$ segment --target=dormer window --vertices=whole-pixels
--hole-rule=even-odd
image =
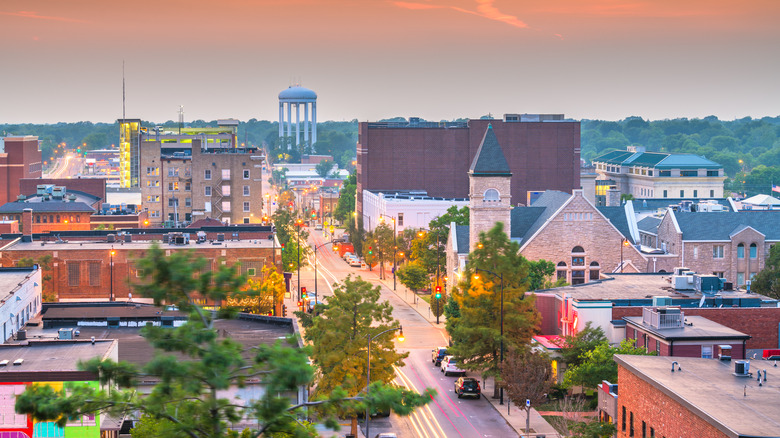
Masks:
[[[483,200],[486,202],[496,202],[500,201],[500,197],[499,192],[495,189],[492,189],[492,188],[485,191]]]

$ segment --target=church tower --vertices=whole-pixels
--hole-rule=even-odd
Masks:
[[[504,226],[504,232],[509,236],[511,228],[511,198],[510,183],[512,174],[506,159],[493,130],[491,125],[489,125],[469,170],[470,203],[469,218],[469,250],[473,251],[476,247],[481,232],[487,232],[498,222],[502,222]]]

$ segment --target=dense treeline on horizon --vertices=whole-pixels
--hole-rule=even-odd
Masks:
[[[747,117],[731,121],[723,121],[714,116],[702,118],[681,118],[651,121],[638,117],[629,117],[619,121],[581,120],[581,158],[588,163],[601,154],[615,150],[624,150],[627,145],[644,145],[649,152],[689,153],[699,155],[723,165],[728,179],[726,183],[729,190],[747,195],[770,192],[771,184],[780,184],[780,117],[764,117],[759,119]],[[318,141],[313,147],[290,151],[278,136],[278,123],[251,119],[240,123],[238,130],[238,143],[267,148],[273,161],[300,161],[300,155],[313,153],[332,155],[341,168],[349,168],[356,155],[355,150],[358,126],[357,120],[345,122],[328,121],[318,123]],[[77,122],[50,124],[0,124],[0,132],[3,136],[18,135],[37,135],[42,141],[42,150],[44,157],[50,156],[54,147],[63,141],[69,146],[86,144],[86,150],[107,148],[118,143],[118,125],[114,123]],[[185,124],[191,127],[216,126],[216,121],[197,120]],[[176,129],[178,122],[168,121],[158,125]],[[143,121],[143,126],[151,127],[159,124]],[[401,116],[383,121],[405,121]]]

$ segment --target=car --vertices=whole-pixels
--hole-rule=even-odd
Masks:
[[[322,224],[315,224],[314,229],[317,230],[322,230],[323,228]]]
[[[447,355],[447,348],[445,347],[437,347],[432,350],[432,362],[435,366],[440,367],[442,359]]]
[[[452,373],[457,374],[464,374],[465,376],[465,371],[457,367],[457,363],[453,355],[447,355],[442,359],[441,364],[441,372],[443,372],[445,376],[447,376]]]
[[[361,267],[362,265],[361,261],[357,258],[355,257],[348,259],[348,264],[353,267]]]
[[[350,252],[348,251],[347,252],[346,251],[342,257],[345,261],[346,260],[351,256],[354,255]]]
[[[475,378],[465,377],[460,377],[454,384],[454,391],[457,395],[459,399],[465,396],[474,396],[479,399],[481,395],[481,389],[479,383]]]
[[[380,433],[376,435],[375,434],[375,438],[397,438],[397,435],[394,433]]]

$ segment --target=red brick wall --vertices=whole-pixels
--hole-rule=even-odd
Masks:
[[[357,156],[357,211],[362,214],[362,190],[427,190],[429,195],[447,197],[468,197],[469,182],[467,172],[484,136],[487,126],[491,124],[512,171],[512,204],[527,203],[527,191],[558,190],[570,193],[580,187],[580,122],[543,123],[539,122],[505,123],[501,120],[469,120],[469,128],[414,128],[368,129],[368,123],[360,123]]]
[[[37,137],[14,137],[16,138],[5,138],[5,159],[0,162],[0,201],[0,205],[10,202],[15,201],[20,193],[19,181],[24,178],[38,178],[42,177],[41,166],[42,159],[41,152],[38,148],[38,141]]]
[[[683,312],[687,315],[700,316],[751,336],[746,345],[746,349],[763,349],[778,348],[778,330],[780,322],[780,308],[765,307],[759,308],[735,308],[684,308]],[[621,319],[626,316],[642,316],[642,307],[615,307],[612,312],[613,320]],[[677,346],[675,346],[675,356],[676,352]]]
[[[558,312],[560,307],[560,303],[554,294],[536,294],[535,306],[541,316],[541,323],[540,328],[541,334],[548,335],[560,334],[560,330],[558,328]]]
[[[618,382],[619,388],[617,425],[618,429],[618,438],[629,438],[630,427],[629,423],[630,413],[634,415],[634,437],[642,437],[642,421],[646,422],[647,426],[646,433],[650,437],[650,427],[654,428],[655,437],[715,438],[727,436],[703,419],[695,415],[686,408],[637,376],[618,363]],[[626,408],[626,429],[622,429],[622,407]]]

